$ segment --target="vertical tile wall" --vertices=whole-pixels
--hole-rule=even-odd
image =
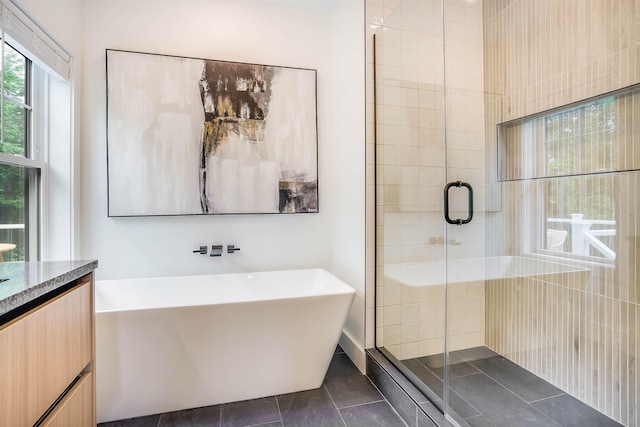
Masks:
[[[617,255],[614,264],[591,265],[588,277],[577,277],[492,281],[486,284],[487,324],[487,345],[625,425],[640,426],[639,339],[640,291],[637,273],[640,224],[638,195],[640,172],[616,172],[604,178],[613,190],[616,224],[615,251]],[[640,82],[640,0],[587,1],[579,0],[484,0],[485,115],[488,168],[495,170],[496,124],[567,104]],[[493,182],[487,207],[493,212],[487,216],[487,251],[489,255],[517,255],[532,249],[528,244],[526,231],[532,227],[530,220],[534,214],[523,201],[532,194],[544,195],[542,184],[520,181],[499,184],[487,174],[488,182]],[[635,157],[640,139],[640,105],[634,96],[625,106],[617,105],[618,138],[626,138],[627,152],[615,159],[614,169],[624,169],[626,161]],[[559,185],[570,178],[553,178]]]

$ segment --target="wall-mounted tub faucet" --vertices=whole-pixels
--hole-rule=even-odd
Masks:
[[[200,246],[198,250],[193,250],[193,253],[203,254],[206,255],[208,250],[207,247],[208,246]]]
[[[227,245],[227,253],[232,254],[236,252],[236,251],[240,251],[240,248],[236,248],[235,245]]]
[[[222,256],[223,246],[224,245],[212,245],[211,248],[210,256],[213,257],[218,257]]]

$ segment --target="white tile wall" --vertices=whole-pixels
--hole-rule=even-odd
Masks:
[[[369,198],[368,211],[378,210],[376,227],[368,228],[368,246],[372,248],[376,229],[378,234],[376,256],[377,264],[418,262],[431,263],[443,260],[445,250],[442,211],[442,192],[445,182],[445,111],[444,68],[446,58],[447,136],[447,158],[451,179],[469,181],[476,189],[476,216],[472,227],[448,231],[455,244],[448,245],[449,254],[456,258],[484,256],[484,215],[480,212],[484,195],[484,112],[481,2],[448,1],[446,19],[447,52],[443,54],[443,31],[440,1],[407,0],[397,1],[367,1],[368,28],[376,28],[376,106],[369,97],[367,105],[370,110],[376,109],[377,123],[368,122],[368,134],[377,133],[377,150],[372,137],[368,139],[368,152],[377,152],[377,208]],[[384,279],[384,269],[378,267],[375,285],[366,288],[377,292],[377,341],[401,359],[442,352],[444,343],[444,285],[422,292]],[[484,312],[484,307],[472,307],[473,303],[482,304],[483,289],[472,298],[457,296],[449,301],[453,308],[455,348],[478,345],[485,339],[478,316]],[[466,195],[452,199],[453,214],[466,215]],[[367,346],[373,346],[373,324],[367,324]],[[368,66],[373,69],[373,40],[369,39]],[[374,94],[373,73],[368,72],[368,94]],[[374,178],[372,173],[367,179],[368,185],[373,185]],[[368,306],[371,318],[375,308]],[[469,330],[468,325],[475,325],[476,330]]]

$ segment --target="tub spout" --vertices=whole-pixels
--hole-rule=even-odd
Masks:
[[[223,245],[212,245],[211,248],[210,256],[213,257],[218,257],[222,256]]]

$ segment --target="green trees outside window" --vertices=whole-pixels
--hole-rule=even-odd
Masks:
[[[5,43],[2,65],[4,83],[3,98],[3,110],[1,116],[2,129],[0,141],[0,152],[7,154],[28,157],[29,153],[28,134],[30,109],[29,105],[29,73],[30,61]],[[4,261],[24,261],[27,251],[26,224],[28,206],[27,202],[28,176],[28,170],[19,166],[0,163],[0,243],[10,243],[15,244],[16,248],[2,253]]]

